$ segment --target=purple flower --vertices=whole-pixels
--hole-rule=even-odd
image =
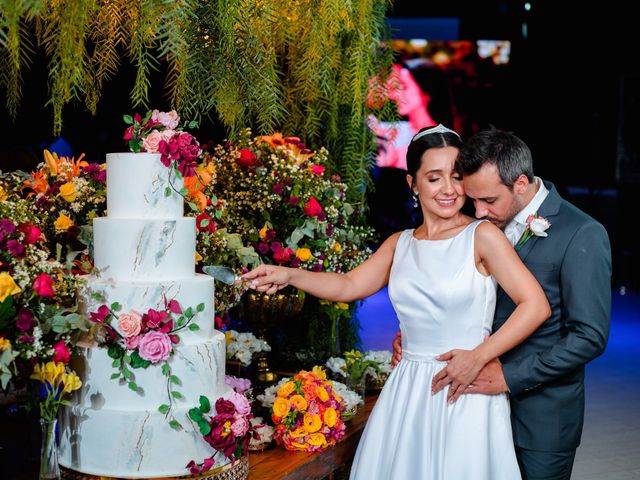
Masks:
[[[258,252],[262,255],[267,254],[269,250],[269,246],[267,243],[263,242],[259,242],[258,245]]]
[[[291,196],[289,199],[289,203],[294,206],[298,204],[299,202],[299,198],[296,196]]]
[[[270,248],[272,252],[277,252],[281,250],[282,248],[282,246],[280,242],[273,242],[270,247]]]
[[[7,234],[11,234],[15,231],[16,227],[9,219],[3,219],[1,220],[0,221],[0,231],[2,231]]]
[[[313,265],[312,269],[314,272],[318,272],[322,271],[322,264],[317,263]]]
[[[278,184],[273,185],[273,192],[278,195],[282,195],[283,191],[283,187],[280,183],[276,183]]]
[[[36,322],[32,312],[28,307],[22,307],[19,312],[16,322],[17,329],[23,332],[29,332],[36,326],[37,322]]]
[[[236,412],[235,406],[232,402],[221,397],[217,400],[215,404],[215,409],[218,415],[226,414],[231,416]]]
[[[225,379],[225,383],[233,388],[236,393],[242,394],[251,388],[251,381],[248,379],[240,378],[226,374]]]
[[[17,258],[22,258],[25,254],[25,247],[18,240],[11,240],[7,241],[6,245],[7,251]]]

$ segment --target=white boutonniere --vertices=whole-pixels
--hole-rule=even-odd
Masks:
[[[546,237],[549,235],[545,231],[552,225],[549,221],[543,217],[539,216],[537,213],[529,216],[526,221],[526,228],[521,238],[515,247],[517,251],[533,236]]]

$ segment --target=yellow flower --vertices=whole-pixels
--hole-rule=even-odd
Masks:
[[[55,229],[57,233],[66,232],[70,227],[74,226],[73,220],[64,214],[60,214],[58,218],[54,223]]]
[[[231,344],[235,342],[235,339],[232,337],[232,333],[228,330],[224,332],[225,336],[225,342],[227,345]]]
[[[323,367],[315,365],[312,369],[312,373],[320,380],[326,380],[327,378],[325,369]]]
[[[65,372],[65,367],[63,363],[50,361],[50,362],[38,364],[34,367],[34,370],[30,378],[40,381],[42,383],[48,383],[53,386],[57,385]]]
[[[196,264],[200,262],[203,258],[196,250],[195,255],[195,262]]]
[[[303,396],[299,395],[295,395],[291,397],[290,401],[293,406],[295,406],[298,411],[306,411],[308,404],[306,400]]]
[[[259,236],[261,240],[265,240],[267,237],[267,232],[268,228],[265,224],[259,232]]]
[[[299,450],[307,451],[307,444],[305,443],[293,442],[293,441],[289,444]]]
[[[308,433],[304,426],[300,426],[291,431],[290,434],[293,437],[297,437],[297,438],[306,436]]]
[[[2,351],[6,350],[11,347],[11,344],[9,340],[2,337],[0,337],[0,351]]]
[[[346,310],[349,308],[349,304],[341,302],[336,302],[335,307],[336,308],[340,310]]]
[[[285,398],[280,397],[276,397],[273,406],[273,414],[281,418],[286,416],[289,412],[291,407],[291,403]]]
[[[324,421],[327,426],[331,428],[335,426],[336,422],[337,422],[338,414],[336,410],[332,408],[327,408],[324,413]]]
[[[317,446],[322,446],[326,444],[326,440],[324,435],[321,433],[313,433],[309,436],[308,441],[309,445]]]
[[[324,387],[320,386],[319,385],[316,389],[316,394],[321,401],[325,402],[329,400],[329,395]]]
[[[2,302],[10,295],[16,295],[22,291],[10,275],[6,272],[0,272],[0,302]]]
[[[322,420],[319,415],[313,415],[306,413],[303,419],[303,424],[307,431],[311,433],[319,431],[322,426]]]
[[[8,196],[6,192],[3,187],[0,186],[0,202],[5,202],[3,201],[7,200]]]
[[[45,148],[44,155],[45,163],[51,175],[58,175],[58,168],[57,153],[54,152],[53,155]]]
[[[342,248],[339,242],[335,242],[333,249],[335,253],[340,253],[342,249]]]
[[[60,196],[68,202],[73,202],[77,197],[77,192],[75,191],[75,187],[72,182],[68,182],[60,186]]]
[[[277,395],[280,397],[288,397],[293,391],[295,387],[295,385],[292,381],[288,381],[280,387],[281,388],[277,391]]]
[[[309,260],[312,256],[310,249],[302,247],[297,249],[296,253],[296,257],[303,261]]]
[[[73,373],[64,373],[61,377],[61,382],[64,384],[63,393],[69,393],[73,391],[78,390],[82,385],[82,383],[78,376]]]

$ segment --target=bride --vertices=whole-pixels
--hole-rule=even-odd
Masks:
[[[289,284],[322,299],[345,302],[370,296],[388,283],[390,297],[400,322],[403,345],[403,358],[388,379],[371,414],[359,444],[351,470],[351,479],[512,480],[520,478],[512,437],[507,395],[459,395],[475,378],[484,365],[523,341],[550,315],[550,309],[542,289],[520,260],[504,234],[488,221],[473,219],[460,212],[465,200],[461,176],[455,170],[455,160],[462,143],[458,133],[439,125],[423,129],[413,137],[407,152],[408,182],[414,193],[415,205],[421,207],[424,221],[418,228],[392,234],[370,258],[348,273],[313,272],[264,264],[242,276],[257,290],[271,294]],[[491,329],[496,300],[496,280],[518,307],[502,327],[492,334]],[[434,395],[431,389],[432,378],[445,365],[434,357],[453,348],[465,350],[448,363],[448,371],[460,380]]]

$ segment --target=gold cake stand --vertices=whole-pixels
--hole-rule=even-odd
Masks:
[[[199,475],[188,475],[173,477],[152,477],[146,478],[143,480],[244,480],[248,478],[249,468],[248,456],[246,454],[238,461],[210,470]],[[131,480],[121,477],[98,476],[75,471],[61,466],[60,469],[62,480]]]

